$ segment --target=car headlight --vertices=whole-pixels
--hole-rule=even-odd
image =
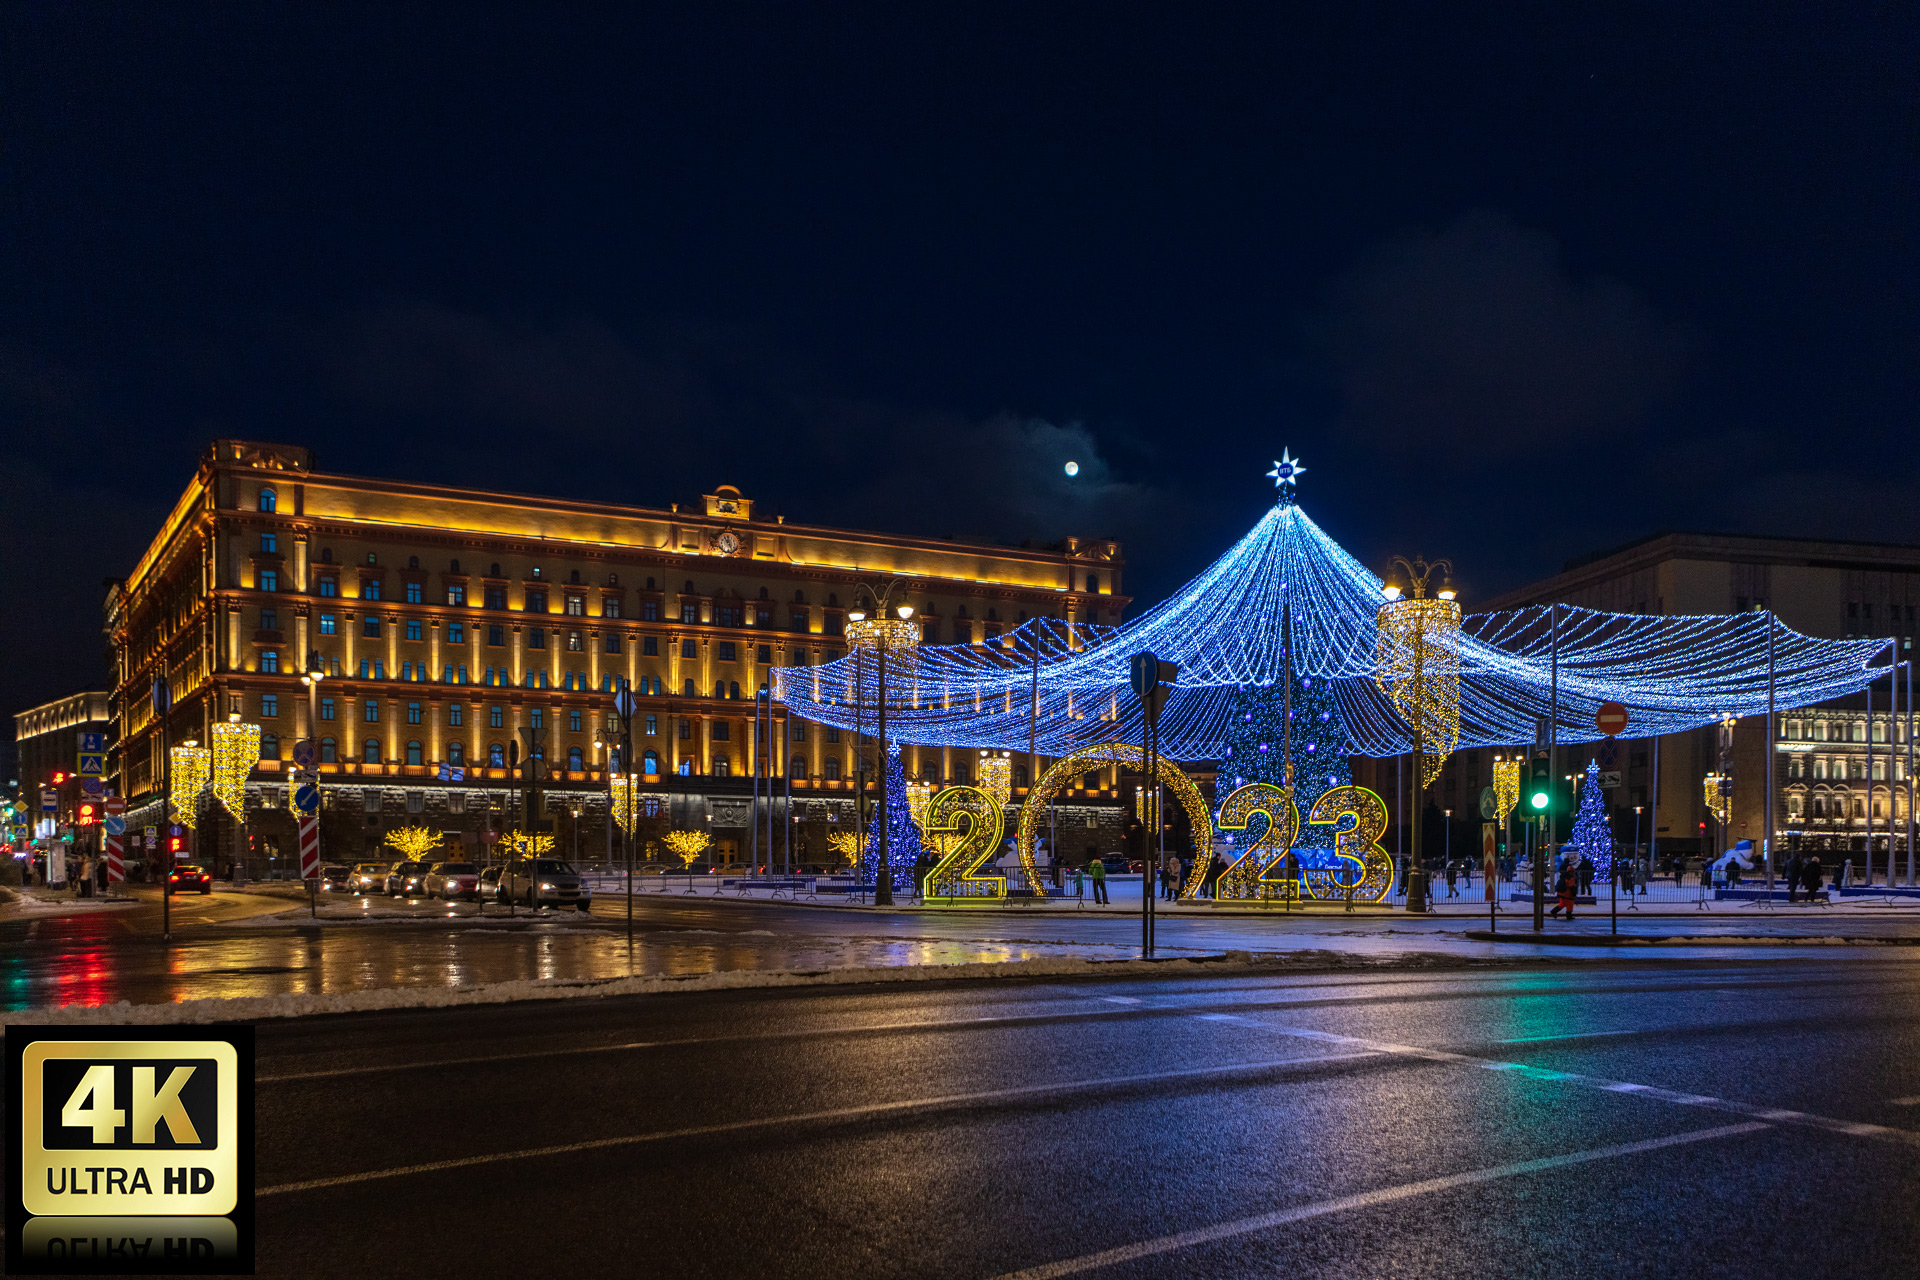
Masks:
[[[553,891],[555,887],[552,883],[543,882],[539,884],[539,889],[542,891]]]

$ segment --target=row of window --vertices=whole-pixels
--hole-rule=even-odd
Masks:
[[[1869,738],[1865,720],[1811,720],[1787,719],[1782,721],[1782,739],[1789,741],[1837,742],[1866,743]],[[1876,717],[1872,727],[1871,742],[1886,743],[1889,738],[1889,725],[1887,720]],[[1905,721],[1896,717],[1892,724],[1894,741],[1905,743]]]
[[[384,764],[383,744],[379,738],[366,738],[360,745],[360,762],[372,765]],[[505,744],[495,742],[485,748],[487,768],[508,768],[508,753]],[[418,740],[410,740],[405,744],[403,758],[405,765],[418,767],[426,764],[424,744]],[[638,772],[645,776],[658,776],[662,770],[658,751],[648,750],[640,755]],[[456,741],[448,743],[445,763],[451,767],[464,769],[468,764],[464,743]],[[341,759],[337,738],[328,736],[320,739],[320,763],[335,764]],[[583,748],[573,747],[566,752],[565,768],[571,772],[583,772],[588,768]],[[733,757],[718,753],[710,759],[711,776],[732,776]],[[829,756],[823,762],[823,778],[836,781],[842,777],[843,767],[839,756]],[[261,759],[278,759],[279,745],[276,735],[267,734],[262,737]],[[789,761],[791,776],[799,780],[809,776],[806,760],[796,757]],[[691,775],[693,761],[684,757],[677,766],[681,775]],[[608,765],[615,773],[621,769],[619,753],[614,751]],[[964,768],[957,770],[956,781],[964,782]]]
[[[1788,758],[1786,775],[1791,781],[1806,778],[1814,780],[1866,780],[1867,762],[1864,756],[1829,759],[1825,757],[1802,758],[1796,754]],[[1872,779],[1877,782],[1888,778],[1888,760],[1883,756],[1872,761]],[[1897,758],[1893,762],[1895,780],[1904,781],[1906,776],[1905,761]]]
[[[340,718],[341,700],[331,696],[318,698],[319,720],[333,723]],[[277,719],[280,710],[278,694],[259,694],[258,708],[261,719]],[[468,710],[464,704],[455,703],[445,706],[446,723],[449,728],[464,728]],[[405,706],[405,723],[425,724],[429,713],[425,703],[410,700]],[[381,723],[382,703],[377,699],[359,699],[364,723]],[[564,711],[568,732],[586,732],[586,713],[578,708]],[[505,706],[493,705],[484,708],[489,728],[505,728],[507,717]],[[656,714],[645,714],[637,718],[642,736],[658,736],[660,717]],[[546,709],[538,706],[528,709],[530,728],[546,728]],[[712,721],[712,736],[719,741],[730,738],[730,721]],[[676,721],[680,739],[691,739],[693,720],[682,718]],[[797,720],[792,723],[792,741],[806,741],[806,723]],[[825,742],[836,743],[840,740],[838,728],[828,726],[824,728]],[[608,712],[602,731],[612,732],[616,725],[615,718]],[[349,709],[355,700],[345,700]],[[473,710],[477,715],[482,708],[475,706]]]
[[[770,665],[776,661],[772,644],[745,645],[723,640],[717,644],[716,660],[723,662],[741,661],[743,653],[751,653],[753,662]],[[568,652],[585,652],[589,647],[585,636],[579,631],[556,632],[557,643]],[[383,637],[383,620],[375,614],[361,617],[362,638],[379,639]],[[425,623],[415,618],[404,621],[404,638],[412,643],[425,641]],[[484,629],[486,647],[506,647],[506,628],[491,624]],[[328,636],[339,634],[337,614],[320,613],[317,620],[318,634]],[[544,651],[549,647],[546,628],[531,628],[527,633],[527,648]],[[279,632],[278,610],[264,609],[259,611],[260,632]],[[605,653],[618,656],[624,652],[622,638],[618,633],[606,633],[601,644]],[[446,644],[463,646],[466,642],[464,623],[449,622]],[[641,656],[660,657],[660,637],[641,636]],[[698,660],[698,642],[691,638],[680,641],[682,659]],[[806,665],[807,651],[794,649],[789,654],[790,665]],[[840,651],[830,651],[827,661],[841,657]]]

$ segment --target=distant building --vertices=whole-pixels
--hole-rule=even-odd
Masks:
[[[473,852],[510,826],[508,758],[523,729],[545,732],[546,796],[561,849],[591,857],[607,846],[606,785],[614,696],[623,681],[637,693],[632,769],[643,776],[643,811],[655,824],[711,829],[722,857],[745,853],[755,770],[790,783],[809,861],[832,862],[825,834],[852,817],[852,736],[775,713],[773,742],[755,741],[755,696],[773,664],[823,663],[844,654],[843,619],[895,578],[930,643],[987,643],[1031,616],[1117,624],[1127,604],[1119,543],[1100,539],[1017,547],[799,525],[756,512],[754,500],[723,484],[694,506],[656,510],[318,472],[306,448],[223,439],[212,445],[149,548],[106,602],[117,667],[120,790],[130,798],[129,829],[160,820],[158,736],[149,690],[163,674],[174,694],[167,740],[208,742],[211,725],[235,714],[263,727],[261,758],[248,789],[250,857],[257,875],[294,857],[287,788],[295,742],[315,741],[323,790],[323,854],[330,860],[383,855],[381,837],[394,826],[423,822]],[[907,748],[906,767],[917,778],[969,779],[976,752]],[[226,864],[235,852],[232,821],[207,819],[200,856]],[[1117,779],[1077,797],[1114,802]],[[324,675],[313,690],[300,679],[313,661]]]
[[[54,787],[59,796],[58,821],[69,822],[81,793],[76,771],[82,734],[91,733],[111,734],[110,698],[106,692],[88,692],[70,696],[15,714],[15,742],[18,758],[19,798],[24,802],[31,822],[38,822],[44,815],[40,811],[40,794],[44,787]],[[56,785],[55,776],[64,774],[64,780]]]
[[[1474,605],[1476,613],[1556,602],[1615,612],[1675,615],[1723,614],[1772,609],[1784,626],[1807,635],[1835,638],[1885,638],[1903,659],[1911,655],[1920,603],[1920,546],[1725,535],[1667,533],[1569,562],[1559,575]],[[1775,828],[1782,857],[1792,846],[1864,858],[1870,826],[1877,867],[1885,867],[1890,823],[1900,874],[1906,875],[1910,789],[1911,717],[1904,680],[1898,709],[1889,706],[1889,684],[1884,681],[1872,690],[1872,728],[1865,694],[1812,710],[1779,709],[1774,734]],[[1663,851],[1699,851],[1706,812],[1703,780],[1719,766],[1718,727],[1661,737],[1658,833]],[[1748,717],[1735,725],[1729,837],[1759,842],[1765,833],[1767,753],[1764,717]],[[1631,839],[1632,806],[1650,803],[1651,740],[1630,738],[1618,744],[1623,787],[1614,795],[1615,835]],[[1491,751],[1460,752],[1436,787],[1443,802],[1477,819],[1477,790],[1490,775]],[[1562,773],[1584,769],[1588,747],[1562,759]]]

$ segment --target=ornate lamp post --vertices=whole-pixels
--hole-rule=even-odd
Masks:
[[[1420,868],[1424,791],[1438,778],[1446,758],[1459,743],[1459,647],[1461,612],[1450,577],[1451,562],[1394,556],[1383,592],[1387,601],[1379,609],[1376,681],[1413,732],[1415,773],[1409,871]],[[1443,577],[1433,599],[1427,596],[1429,577],[1438,569]]]
[[[878,605],[872,618],[862,611],[849,612],[844,634],[856,655],[856,722],[858,718],[858,701],[863,694],[858,677],[858,655],[871,650],[876,656],[877,735],[880,781],[878,813],[880,839],[874,901],[876,906],[893,905],[887,805],[887,671],[889,652],[899,650],[910,655],[920,642],[920,627],[912,622],[913,610],[909,605],[898,605],[889,617],[888,606],[897,581],[874,593]],[[859,772],[861,793],[864,795],[864,767]]]

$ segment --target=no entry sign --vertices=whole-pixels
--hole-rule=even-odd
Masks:
[[[1628,724],[1628,716],[1626,708],[1621,703],[1608,701],[1601,703],[1596,712],[1595,723],[1600,732],[1608,736],[1617,736],[1625,730]]]

